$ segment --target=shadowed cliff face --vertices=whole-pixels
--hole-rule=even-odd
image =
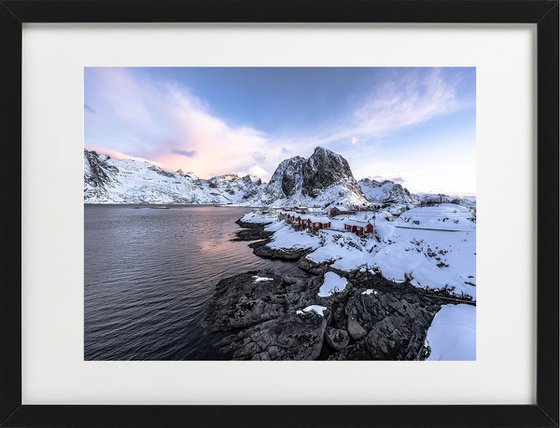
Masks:
[[[92,187],[102,187],[111,181],[110,174],[115,174],[119,172],[118,168],[108,164],[109,156],[104,155],[100,156],[94,151],[84,150],[84,181]]]
[[[304,163],[302,169],[303,182],[302,187],[303,194],[313,197],[317,196],[324,190],[334,184],[345,184],[353,191],[361,195],[362,192],[353,176],[351,169],[346,159],[340,155],[321,147],[317,147],[312,155]]]
[[[295,157],[288,160],[285,168],[279,178],[281,179],[281,187],[283,192],[286,197],[291,197],[295,195],[298,189],[301,189],[302,169],[305,159],[301,157]]]

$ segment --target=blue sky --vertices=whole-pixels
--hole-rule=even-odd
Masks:
[[[117,157],[149,160],[169,170],[184,169],[204,178],[226,173],[255,174],[267,180],[281,160],[295,155],[308,156],[318,144],[346,156],[356,178],[395,179],[413,191],[440,192],[469,195],[475,194],[476,74],[475,68],[331,68],[272,67],[234,68],[159,67],[109,68],[85,68],[84,74],[85,116],[85,146]]]

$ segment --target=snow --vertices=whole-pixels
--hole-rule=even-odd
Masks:
[[[255,177],[249,175],[242,177],[232,174],[213,177],[207,180],[201,179],[190,173],[184,174],[181,170],[174,173],[163,170],[158,166],[149,162],[127,159],[113,159],[101,154],[97,156],[91,152],[84,152],[84,202],[89,203],[140,203],[163,204],[177,203],[212,204],[242,204],[247,203],[246,195],[256,193],[262,185],[261,181]],[[95,183],[98,174],[105,175],[105,181],[102,186]]]
[[[274,222],[277,218],[277,215],[268,214],[264,214],[259,211],[248,213],[241,217],[240,221],[247,223],[262,224],[266,224]]]
[[[400,218],[394,219],[386,212],[376,213],[375,228],[373,235],[361,237],[353,233],[343,231],[343,222],[350,220],[362,220],[374,214],[370,212],[361,212],[332,219],[332,229],[320,231],[313,236],[317,243],[313,251],[305,257],[316,263],[328,263],[332,268],[344,271],[365,270],[379,271],[384,277],[398,283],[409,281],[414,286],[427,289],[444,290],[455,297],[476,299],[476,223],[471,220],[471,212],[466,208],[451,204],[441,204],[444,206],[416,208],[400,215],[411,219],[422,218],[423,225],[435,225],[440,227],[399,227],[408,222]],[[443,218],[449,218],[452,214],[458,219],[460,229],[455,229],[458,223],[452,223],[454,228],[451,232],[441,226]],[[282,246],[287,247],[298,241],[285,238]]]
[[[360,294],[365,295],[377,294],[377,291],[376,291],[372,289],[367,289]]]
[[[312,223],[329,223],[330,221],[330,219],[328,217],[324,216],[310,215],[306,214],[302,214],[301,217],[301,218],[305,220],[309,219]]]
[[[431,353],[427,360],[476,360],[476,306],[463,304],[451,305],[444,305],[441,309],[435,316],[427,332],[426,345],[430,346]]]
[[[366,179],[359,180],[359,185],[369,201],[376,202],[382,202],[389,201],[405,203],[411,203],[415,202],[415,198],[411,195],[400,185],[391,181],[387,180],[381,183],[374,180]]]
[[[327,308],[323,306],[317,305],[310,305],[302,310],[298,310],[297,309],[296,314],[301,315],[303,315],[307,313],[313,313],[317,314],[321,316],[324,316],[324,312]]]
[[[283,221],[277,221],[266,226],[265,226],[264,230],[270,232],[275,232],[284,227],[288,224],[286,221],[282,220]]]
[[[181,170],[170,172],[151,162],[129,159],[113,159],[105,155],[84,150],[84,202],[91,203],[214,204],[240,206],[262,206],[291,207],[300,206],[324,211],[336,206],[343,210],[355,207],[364,207],[373,204],[379,205],[392,200],[391,212],[396,215],[412,206],[419,201],[453,201],[475,210],[476,206],[475,198],[457,198],[445,195],[412,195],[399,184],[390,181],[378,182],[374,180],[364,179],[358,182],[351,176],[343,176],[335,183],[325,188],[315,197],[304,195],[303,188],[303,177],[301,169],[304,158],[296,157],[282,161],[274,173],[269,183],[264,183],[254,175],[225,174],[207,179],[200,178],[191,172],[185,173]],[[282,188],[283,176],[290,169],[295,183],[292,195],[287,197]]]
[[[451,196],[443,194],[423,193],[419,193],[414,196],[418,201],[423,202],[439,203],[446,202],[453,202],[465,207],[469,208],[476,209],[476,196],[475,195],[459,197],[455,196]]]
[[[324,281],[319,290],[318,297],[328,297],[338,292],[344,291],[348,282],[345,278],[340,276],[333,272],[327,272],[324,276]]]
[[[371,222],[367,221],[351,219],[348,219],[344,221],[344,225],[360,227],[364,229],[365,231],[365,229],[368,224],[372,224]]]
[[[273,278],[265,277],[257,276],[259,275],[255,275],[251,278],[253,278],[254,282],[273,281]]]
[[[476,227],[472,213],[468,208],[454,204],[446,203],[433,206],[415,208],[405,212],[395,221],[395,226],[410,228],[422,228],[454,231],[459,230],[472,230]]]
[[[320,241],[319,237],[310,233],[306,230],[297,231],[287,224],[285,226],[278,229],[274,234],[271,242],[267,244],[270,248],[279,249],[289,249],[293,248],[296,249],[307,248],[314,249],[320,247]]]

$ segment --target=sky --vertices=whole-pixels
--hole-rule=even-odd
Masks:
[[[356,178],[391,179],[416,192],[440,192],[456,195],[475,195],[476,155],[476,69],[472,67],[417,68],[405,67],[167,67],[86,67],[84,71],[84,147],[119,158],[147,160],[171,171],[181,169],[203,178],[229,173],[253,174],[267,181],[282,160],[296,155],[308,157],[318,145],[343,155],[347,159]]]

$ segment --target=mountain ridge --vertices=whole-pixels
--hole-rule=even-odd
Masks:
[[[304,206],[325,208],[337,205],[360,207],[381,203],[392,203],[413,204],[428,200],[427,196],[413,195],[402,185],[389,180],[381,182],[367,178],[356,180],[348,162],[343,156],[323,147],[317,147],[310,157],[295,156],[281,161],[267,184],[254,175],[224,174],[205,179],[199,178],[192,172],[175,171],[171,172],[149,162],[126,159],[114,159],[107,155],[84,149],[84,202],[93,204],[114,203],[149,204],[220,204],[250,206]],[[446,201],[453,198],[443,194]]]

